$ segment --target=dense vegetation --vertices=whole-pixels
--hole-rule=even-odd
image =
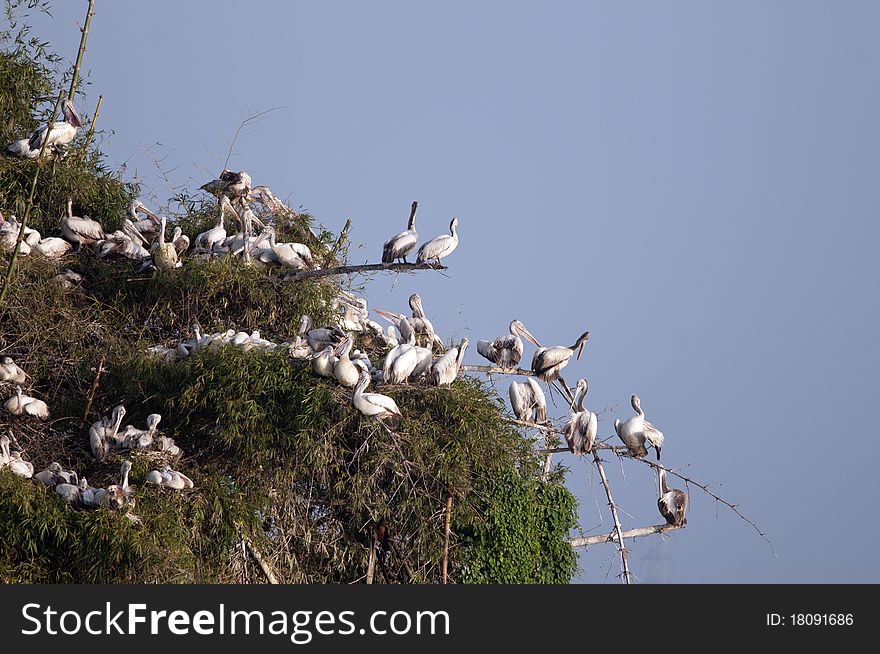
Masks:
[[[204,262],[186,259],[182,268],[163,274],[139,274],[130,262],[97,260],[87,249],[58,263],[33,256],[19,258],[5,304],[0,309],[0,355],[11,356],[29,375],[28,392],[47,401],[53,415],[45,422],[0,412],[0,433],[10,433],[38,470],[57,460],[99,486],[117,482],[120,455],[98,464],[89,450],[87,426],[121,402],[128,410],[125,422],[143,426],[148,413],[162,413],[161,432],[173,437],[186,454],[176,466],[195,480],[196,489],[183,493],[141,484],[144,474],[157,462],[150,452],[132,455],[138,523],[105,508],[89,511],[71,509],[52,489],[0,469],[0,580],[8,582],[265,582],[258,557],[284,582],[349,582],[364,578],[377,524],[387,529],[376,576],[378,582],[437,582],[440,576],[448,495],[454,492],[449,567],[451,581],[568,583],[576,568],[576,556],[564,540],[577,521],[575,502],[557,473],[546,483],[521,433],[504,421],[504,406],[485,384],[464,376],[449,387],[385,387],[405,416],[392,430],[352,409],[349,391],[314,376],[306,364],[281,353],[242,352],[231,347],[197,354],[175,363],[160,363],[145,353],[150,345],[175,343],[189,336],[194,322],[207,331],[260,329],[263,336],[281,342],[296,333],[301,314],[309,313],[317,324],[330,324],[338,280],[328,278],[282,283],[232,257]],[[81,136],[65,158],[40,163],[0,155],[0,212],[24,215],[35,170],[43,167],[29,222],[46,236],[55,236],[69,196],[78,212],[100,220],[108,231],[118,228],[139,188],[117,177],[96,145],[83,152]],[[0,135],[4,144],[34,128],[45,115],[37,113],[63,83],[54,57],[10,19],[29,3],[7,0],[7,29],[0,31]],[[216,216],[214,203],[186,202],[175,220],[191,238]],[[65,267],[85,276],[81,288],[65,289],[52,279]],[[302,213],[295,224],[277,225],[280,237],[306,234],[311,218]],[[377,361],[384,354],[371,343],[358,342]],[[314,246],[326,250],[334,237],[323,232]],[[15,390],[3,382],[1,401]],[[9,253],[0,255],[2,270],[8,265]]]

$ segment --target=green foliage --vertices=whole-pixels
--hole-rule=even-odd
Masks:
[[[460,530],[460,539],[466,546],[460,574],[464,583],[534,583],[553,584],[568,583],[577,569],[577,556],[564,539],[577,522],[576,500],[558,480],[544,484],[538,480],[533,472],[510,467],[491,479],[488,491],[488,500],[483,522]]]

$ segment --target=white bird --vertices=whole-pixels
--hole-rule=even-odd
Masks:
[[[584,408],[583,403],[589,388],[587,379],[580,379],[577,384],[575,398],[569,418],[564,430],[565,437],[570,450],[574,454],[579,456],[591,452],[594,446],[598,430],[598,419],[596,414]]]
[[[378,418],[389,417],[394,415],[401,416],[400,410],[392,398],[378,393],[365,393],[363,392],[369,384],[371,379],[369,371],[361,371],[358,383],[355,387],[352,397],[352,404],[360,413],[366,416],[373,416]]]
[[[227,236],[227,231],[225,227],[225,215],[228,210],[237,217],[239,216],[231,204],[229,198],[224,195],[220,197],[220,212],[217,222],[214,227],[201,233],[195,238],[194,245],[195,249],[209,252],[214,250],[215,246],[223,242]]]
[[[70,142],[75,138],[78,129],[84,126],[71,100],[66,100],[62,106],[62,112],[65,120],[53,122],[51,132],[48,125],[36,129],[26,141],[22,140],[17,141],[7,147],[7,153],[22,157],[33,158],[38,156],[44,140],[47,140],[45,153],[54,153],[63,151]]]
[[[416,365],[409,376],[409,381],[416,381],[427,372],[433,362],[433,351],[429,348],[419,346],[415,346],[417,361]]]
[[[547,407],[545,394],[539,384],[531,377],[527,377],[525,382],[512,382],[509,388],[509,397],[514,414],[519,421],[535,424],[541,424],[547,422]]]
[[[194,487],[194,482],[187,476],[166,466],[161,470],[151,470],[145,478],[145,482],[177,490],[190,489]]]
[[[658,507],[661,514],[666,520],[668,524],[680,527],[686,525],[687,521],[685,516],[688,506],[689,498],[687,493],[679,489],[670,489],[667,484],[666,479],[666,469],[660,466],[659,473],[659,490]]]
[[[647,450],[645,446],[646,441],[655,448],[658,461],[664,440],[663,434],[649,422],[645,419],[645,415],[641,408],[639,396],[632,394],[631,403],[637,414],[622,423],[617,418],[614,424],[615,430],[622,441],[629,449],[633,456],[641,457],[647,455]]]
[[[64,482],[60,483],[55,486],[55,492],[62,496],[67,502],[75,506],[82,505],[83,494],[89,486],[87,480],[83,476],[77,483],[69,482]]]
[[[62,238],[56,237],[48,237],[37,242],[33,249],[43,256],[49,259],[57,259],[62,257],[72,249],[72,245],[67,241]]]
[[[23,395],[21,386],[16,384],[16,395],[8,399],[5,404],[5,408],[12,414],[18,416],[27,415],[36,417],[42,419],[48,418],[49,414],[48,406],[41,400],[29,396]]]
[[[400,340],[395,339],[398,344],[402,342],[408,342],[411,338],[415,340],[415,333],[411,322],[402,314],[392,312],[379,309],[373,309],[377,314],[388,322],[397,329],[400,335]],[[388,334],[393,334],[390,330]]]
[[[67,215],[61,219],[61,232],[63,237],[75,245],[78,252],[83,245],[93,244],[106,238],[103,228],[100,223],[87,217],[78,217],[73,214],[73,203],[72,199],[68,199],[67,204]]]
[[[359,378],[359,369],[350,358],[350,355],[354,340],[352,336],[346,337],[334,351],[338,358],[334,365],[333,374],[341,386],[347,388],[351,388],[355,386]]]
[[[34,471],[34,467],[32,463],[23,459],[21,451],[13,451],[10,455],[10,459],[6,466],[9,470],[18,476],[29,479],[33,477]]]
[[[0,468],[4,467],[9,463],[11,459],[10,450],[10,439],[5,433],[0,439]]]
[[[94,501],[95,505],[117,510],[126,505],[134,505],[134,487],[129,486],[129,476],[132,466],[131,461],[125,460],[122,464],[120,469],[121,477],[121,481],[119,485],[113,485],[109,486],[105,489],[99,489],[94,492]]]
[[[451,384],[457,378],[464,356],[465,351],[468,346],[469,342],[467,338],[463,338],[458,347],[451,348],[442,356],[432,363],[427,372],[427,377],[430,384],[437,386]]]
[[[11,357],[5,356],[0,359],[0,381],[18,384],[24,384],[27,377],[26,373],[16,364]]]
[[[115,439],[120,442],[121,449],[139,449],[144,450],[149,448],[153,445],[159,423],[162,417],[160,414],[150,414],[147,418],[147,430],[141,430],[129,424],[120,438]]]
[[[480,355],[501,368],[509,369],[516,368],[521,360],[524,349],[524,345],[521,337],[524,336],[537,347],[542,346],[521,321],[514,319],[509,326],[509,334],[498,337],[492,341],[481,340],[477,341],[477,350]]]
[[[296,271],[306,270],[312,267],[312,254],[309,248],[305,244],[291,242],[283,243],[277,243],[274,229],[269,228],[269,243],[280,264]]]
[[[78,477],[75,471],[70,471],[64,470],[60,463],[56,462],[51,462],[47,468],[35,474],[34,479],[47,486],[53,488],[59,484],[66,483],[75,484],[79,483]]]
[[[160,226],[161,217],[153,212],[137,199],[131,202],[129,209],[130,213],[130,218],[125,220],[124,224],[128,226],[134,233],[129,232],[132,236],[136,235],[146,244],[150,243],[157,237]],[[138,212],[142,213],[147,217],[142,219],[138,216]]]
[[[445,350],[442,340],[436,333],[432,322],[426,317],[421,298],[418,293],[413,293],[409,299],[409,303],[412,313],[411,324],[417,336],[423,335],[426,339],[426,346],[433,349],[435,344],[438,346],[441,352]]]
[[[385,358],[383,366],[383,378],[386,383],[395,384],[402,384],[407,382],[410,376],[418,364],[419,358],[418,353],[415,348],[415,334],[411,327],[404,329],[408,335],[407,342],[399,344],[390,350]],[[404,316],[401,324],[409,325],[408,321]]]
[[[561,371],[566,365],[577,350],[577,359],[580,359],[584,345],[589,337],[589,332],[584,332],[571,347],[563,346],[541,347],[534,353],[531,366],[532,372],[547,384],[560,378]]]
[[[334,377],[334,369],[337,359],[334,353],[337,346],[328,345],[321,351],[312,357],[312,368],[314,373],[322,377]]]
[[[416,219],[416,213],[418,204],[415,200],[411,206],[411,212],[406,230],[396,235],[383,244],[382,263],[389,264],[393,263],[397,260],[402,259],[404,263],[407,263],[406,256],[414,250],[418,241],[418,236],[415,225]]]
[[[30,254],[31,246],[25,237],[19,245],[18,238],[21,226],[16,217],[12,214],[7,221],[0,213],[0,248],[3,252],[12,253],[18,247],[20,256],[26,256]],[[27,234],[27,227],[24,232]]]
[[[117,405],[112,411],[111,416],[104,416],[99,420],[93,423],[89,429],[90,447],[93,454],[98,461],[102,461],[106,459],[113,450],[117,447],[117,443],[122,444],[117,440],[122,420],[125,415],[126,411],[123,405]]]
[[[97,243],[97,256],[100,258],[105,258],[111,255],[118,255],[136,261],[142,261],[150,257],[149,251],[142,245],[143,241],[136,240],[125,231],[121,230],[116,230]]]
[[[423,244],[419,249],[417,255],[417,263],[424,263],[434,261],[439,265],[441,258],[445,257],[452,253],[457,247],[459,240],[457,232],[457,218],[453,217],[450,223],[450,229],[451,235],[441,235]]]
[[[158,238],[158,245],[152,253],[152,259],[153,263],[158,270],[162,272],[172,270],[178,266],[178,253],[174,244],[165,240],[167,220],[163,215]]]

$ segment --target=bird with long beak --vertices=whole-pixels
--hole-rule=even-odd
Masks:
[[[48,124],[33,131],[28,139],[22,139],[14,142],[5,148],[7,153],[16,156],[27,158],[34,158],[38,156],[45,140],[46,144],[44,152],[48,154],[53,154],[63,153],[69,144],[76,136],[78,130],[84,126],[82,121],[71,100],[66,100],[62,106],[62,112],[65,120],[54,122],[50,130]]]
[[[523,355],[524,345],[521,336],[525,337],[537,347],[542,346],[521,321],[514,319],[509,326],[509,334],[498,337],[492,341],[481,340],[477,341],[477,350],[480,355],[501,368],[510,369],[517,367]]]
[[[547,383],[560,379],[561,370],[566,366],[577,350],[577,360],[581,358],[583,348],[589,337],[589,332],[584,332],[572,346],[540,347],[533,356],[531,369],[534,374]]]
[[[664,442],[664,434],[645,419],[645,415],[640,405],[640,398],[634,393],[631,398],[631,405],[638,414],[621,423],[620,419],[615,420],[614,426],[618,435],[630,451],[632,455],[640,457],[648,454],[645,445],[646,441],[655,448],[658,461],[660,457],[660,453]]]
[[[658,507],[661,514],[666,520],[667,524],[679,527],[684,527],[687,523],[685,515],[688,507],[689,499],[687,493],[679,489],[670,489],[667,484],[665,468],[660,467],[659,472],[659,488]]]

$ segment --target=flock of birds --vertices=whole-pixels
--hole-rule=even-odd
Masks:
[[[284,346],[294,358],[309,361],[316,375],[333,379],[351,392],[351,405],[363,415],[383,420],[401,416],[401,410],[390,396],[366,390],[372,382],[391,386],[423,382],[437,387],[452,384],[461,371],[468,338],[447,349],[425,314],[419,294],[410,296],[411,316],[378,309],[374,313],[389,323],[387,330],[370,318],[366,300],[341,289],[334,303],[340,324],[317,327],[304,315],[297,335],[281,344],[264,339],[256,331],[249,334],[234,329],[206,335],[194,324],[194,336],[172,347],[157,345],[149,350],[167,362],[226,345],[249,351],[271,351]],[[254,267],[277,267],[295,272],[317,268],[312,252],[304,243],[278,243],[272,221],[263,222],[250,206],[257,201],[275,214],[295,215],[264,186],[254,187],[248,172],[227,170],[200,188],[218,198],[219,212],[216,224],[190,241],[178,226],[168,238],[166,220],[135,199],[121,229],[107,235],[99,221],[74,215],[72,198],[60,225],[61,237],[44,238],[34,229],[25,229],[20,253],[36,252],[50,259],[60,259],[74,249],[92,245],[99,257],[120,257],[141,263],[141,270],[167,271],[181,266],[184,253],[200,258],[233,254]],[[522,422],[538,425],[547,423],[547,400],[538,380],[550,385],[558,382],[571,399],[569,416],[563,431],[570,451],[579,456],[592,452],[597,442],[598,416],[583,406],[589,387],[586,379],[578,380],[573,397],[560,373],[576,353],[579,360],[590,332],[583,332],[571,346],[543,346],[521,322],[513,319],[506,334],[476,343],[478,354],[505,372],[525,373],[525,381],[512,383],[508,392],[513,413]],[[180,450],[169,438],[156,436],[159,414],[150,415],[147,430],[120,429],[125,407],[118,406],[90,428],[90,444],[98,461],[113,453],[147,448],[174,456]],[[447,233],[420,244],[415,222],[418,202],[412,202],[407,228],[384,243],[381,261],[386,265],[403,262],[415,251],[417,264],[438,264],[458,247],[457,218],[452,218]],[[59,494],[78,506],[122,506],[133,503],[133,488],[127,484],[131,463],[123,462],[121,483],[101,493],[55,462],[36,477],[53,481]],[[63,106],[64,120],[36,129],[28,138],[15,141],[6,148],[7,155],[36,158],[45,142],[45,153],[62,156],[83,123],[69,100]],[[636,415],[614,423],[615,431],[632,456],[645,457],[652,446],[659,460],[665,436],[646,419],[637,395],[630,399]],[[4,405],[12,415],[47,418],[49,408],[41,401],[23,394],[24,373],[7,375],[6,366],[18,367],[6,356],[0,369],[3,380],[16,384],[16,393]],[[658,507],[669,524],[680,526],[686,523],[687,493],[667,487],[665,470],[660,467]],[[354,348],[356,333],[369,334],[389,349],[381,366],[373,366],[366,354]],[[149,472],[145,481],[173,488],[193,488],[193,480],[167,467]],[[13,215],[7,220],[0,214],[0,250],[8,252],[16,248],[20,225]],[[9,452],[5,444],[0,467],[28,471],[20,452]],[[523,337],[536,346],[529,372],[517,369],[524,353]],[[228,233],[226,221],[230,214],[237,222],[236,232]],[[61,274],[61,283],[75,285],[76,281]]]
[[[106,416],[93,423],[88,430],[90,447],[95,459],[100,462],[106,461],[113,453],[129,453],[135,450],[151,453],[155,459],[165,462],[160,468],[149,471],[143,480],[147,483],[174,489],[189,489],[195,486],[189,477],[170,468],[166,463],[184,454],[171,438],[157,432],[161,414],[148,415],[146,429],[139,429],[131,425],[121,428],[126,409],[119,404]],[[128,483],[132,464],[127,458],[122,462],[120,483],[101,488],[90,486],[86,478],[54,461],[43,470],[35,473],[34,465],[25,459],[22,450],[11,450],[11,434],[0,437],[0,469],[6,469],[21,477],[35,480],[54,489],[61,497],[75,507],[84,509],[104,507],[116,510],[135,506],[135,487]],[[21,384],[26,383],[27,375],[9,356],[0,359],[0,382],[15,385],[15,394],[4,403],[5,409],[14,416],[45,420],[50,416],[46,402],[23,394]],[[125,514],[135,522],[139,519],[129,512]]]

